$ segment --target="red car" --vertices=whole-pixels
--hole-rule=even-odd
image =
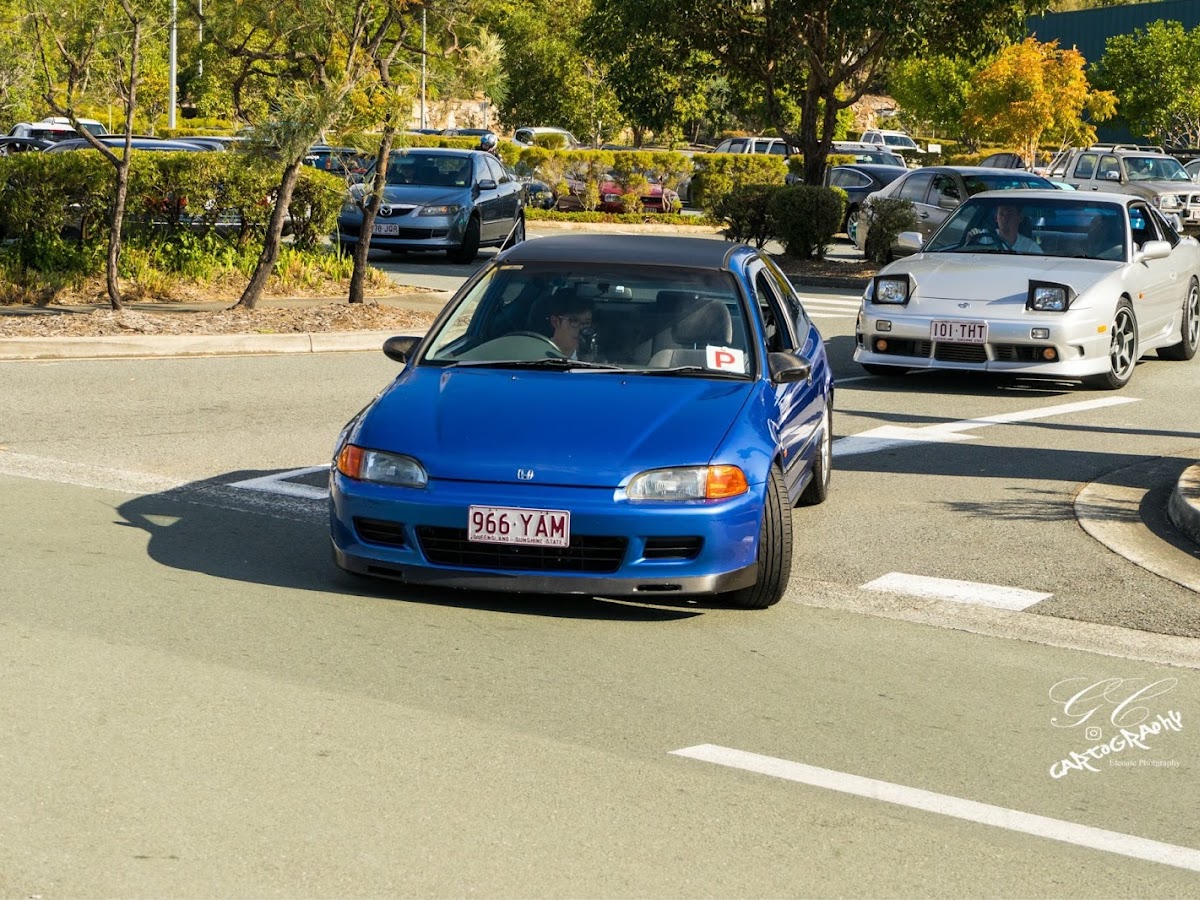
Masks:
[[[643,191],[641,199],[643,212],[672,213],[680,205],[678,193],[651,181]],[[599,184],[600,200],[595,210],[602,212],[622,213],[627,211],[624,199],[625,191],[611,174]],[[569,192],[557,197],[556,210],[565,212],[580,211],[584,209],[583,198],[586,189],[585,182],[572,178],[567,178]]]

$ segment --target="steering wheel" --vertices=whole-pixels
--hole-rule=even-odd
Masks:
[[[1012,247],[993,229],[984,227],[975,231],[967,237],[964,246],[995,247],[1005,251],[1011,251]]]
[[[505,337],[526,337],[536,339],[548,345],[561,357],[565,358],[565,355],[551,339],[551,338],[539,332],[531,331],[518,331],[506,333]]]

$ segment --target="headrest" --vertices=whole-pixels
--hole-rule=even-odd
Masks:
[[[718,300],[710,300],[678,322],[672,329],[673,339],[682,344],[704,344],[729,345],[732,340],[732,319],[728,309],[724,303]]]

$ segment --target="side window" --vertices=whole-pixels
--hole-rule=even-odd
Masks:
[[[514,140],[517,141],[528,144],[532,144],[532,133],[527,130],[518,130],[514,135]]]
[[[754,278],[754,286],[755,296],[762,320],[766,339],[767,352],[775,352],[794,349],[795,343],[789,327],[789,319],[777,288],[766,267],[760,267]]]
[[[714,151],[716,153],[726,153],[731,152],[732,140],[726,139],[719,144]]]
[[[485,158],[484,160],[487,170],[487,175],[498,184],[502,184],[509,181],[508,177],[499,161],[492,158]]]
[[[870,179],[862,174],[851,169],[846,169],[843,168],[834,170],[831,180],[831,185],[844,188],[862,188],[870,185]]]
[[[733,153],[747,153],[748,143],[745,139],[735,139],[732,140],[728,149],[728,152]]]
[[[1150,207],[1151,215],[1158,227],[1158,230],[1163,239],[1168,241],[1174,247],[1179,243],[1180,235],[1176,232],[1174,228],[1157,209]]]
[[[897,195],[898,197],[909,200],[915,203],[924,203],[927,190],[933,177],[931,173],[917,172],[906,178]]]
[[[963,200],[958,184],[952,175],[945,173],[940,173],[934,176],[930,199],[930,203],[944,209],[953,209],[959,206]]]
[[[1120,164],[1118,158],[1112,155],[1104,155],[1100,159],[1097,177],[1101,180],[1117,180],[1120,176]]]
[[[1141,203],[1134,203],[1129,206],[1130,225],[1134,243],[1139,247],[1143,245],[1148,241],[1160,239],[1155,220],[1148,206]]]
[[[1082,154],[1079,158],[1077,162],[1073,173],[1073,177],[1082,179],[1087,178],[1091,178],[1095,172],[1097,157],[1095,154]]]

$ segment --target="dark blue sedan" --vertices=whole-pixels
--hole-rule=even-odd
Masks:
[[[743,245],[693,238],[573,235],[526,241],[492,259],[456,294],[425,337],[391,337],[383,350],[405,367],[388,387],[342,430],[331,472],[331,532],[336,563],[351,572],[412,583],[476,589],[641,598],[718,593],[737,607],[764,608],[779,601],[792,571],[792,505],[820,503],[829,493],[833,381],[822,339],[787,280],[767,255]]]

